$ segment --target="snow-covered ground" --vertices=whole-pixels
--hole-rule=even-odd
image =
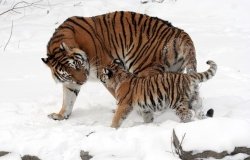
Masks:
[[[174,148],[171,144],[172,130],[176,130],[177,135],[180,139],[186,133],[183,143],[184,150],[200,150],[211,149],[216,151],[233,150],[235,146],[250,146],[250,62],[250,10],[250,2],[246,0],[166,0],[162,3],[151,3],[141,4],[139,0],[56,0],[42,0],[35,6],[17,10],[0,16],[0,146],[0,151],[8,151],[13,153],[0,158],[0,160],[7,159],[15,160],[20,159],[19,155],[31,154],[36,155],[43,160],[80,160],[80,150],[88,151],[94,156],[93,160],[176,160],[180,159],[172,152]],[[71,117],[67,120],[61,121],[53,121],[47,117],[48,113],[59,111],[62,101],[62,86],[54,82],[48,69],[42,62],[40,58],[46,56],[46,45],[56,27],[68,17],[73,15],[84,16],[91,16],[109,12],[117,10],[129,10],[156,16],[169,21],[174,25],[182,28],[190,34],[196,46],[199,72],[209,67],[204,63],[210,59],[215,61],[218,65],[217,75],[211,80],[201,85],[200,89],[205,109],[214,108],[215,112],[214,118],[186,123],[181,123],[171,110],[156,116],[155,122],[146,125],[136,113],[132,113],[124,123],[120,129],[116,130],[109,127],[113,115],[112,111],[115,107],[115,101],[102,85],[97,82],[88,82],[83,86],[76,103]],[[19,0],[0,0],[0,14],[11,7]],[[246,155],[235,155],[231,160],[242,160]],[[12,21],[13,25],[12,37],[5,49],[5,46],[10,36]],[[27,2],[38,2],[33,0]],[[231,159],[228,156],[225,160]]]

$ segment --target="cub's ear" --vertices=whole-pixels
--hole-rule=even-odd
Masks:
[[[46,64],[48,64],[48,58],[41,58],[42,61]]]
[[[119,65],[120,66],[124,67],[124,66],[123,62],[119,59],[114,59],[112,63],[115,64]]]

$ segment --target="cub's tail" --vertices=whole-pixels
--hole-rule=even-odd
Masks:
[[[206,62],[208,63],[206,64],[210,65],[210,67],[207,71],[199,73],[191,73],[190,76],[195,80],[199,82],[204,82],[212,78],[215,74],[217,70],[217,64],[214,62],[210,60]]]

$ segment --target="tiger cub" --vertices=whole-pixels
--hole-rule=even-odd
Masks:
[[[174,109],[176,111],[176,115],[179,117],[182,122],[189,122],[194,115],[190,108],[194,109],[196,115],[198,111],[195,109],[200,107],[192,106],[198,103],[199,99],[195,98],[196,86],[201,82],[203,82],[211,78],[215,75],[217,68],[216,62],[211,61],[207,61],[207,64],[211,66],[206,72],[198,73],[188,73],[190,74],[166,72],[157,74],[152,76],[144,77],[138,77],[124,69],[121,60],[115,59],[112,64],[109,65],[104,68],[101,75],[101,81],[108,87],[112,87],[115,91],[115,97],[117,101],[117,108],[114,116],[111,127],[118,128],[126,117],[134,107],[138,107],[141,112],[144,122],[148,123],[153,121],[153,112],[160,111],[170,108]],[[206,117],[201,117],[198,119],[202,119]],[[210,113],[214,111],[210,109]]]

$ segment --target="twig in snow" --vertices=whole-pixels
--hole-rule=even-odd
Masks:
[[[233,151],[230,153],[229,153],[226,151],[218,152],[220,153],[210,150],[206,150],[199,153],[195,153],[192,151],[184,151],[182,147],[182,145],[179,141],[177,136],[176,135],[174,129],[173,132],[173,140],[172,142],[175,148],[175,151],[177,155],[178,155],[180,159],[185,160],[194,160],[206,158],[213,157],[211,158],[221,159],[227,156],[230,156],[235,155],[241,153],[249,155],[245,160],[248,160],[250,156],[250,148],[244,147],[235,147]]]
[[[93,131],[89,133],[85,136],[88,137],[92,134],[96,132],[94,131]]]
[[[39,8],[37,5],[37,3],[41,2],[43,0],[40,0],[35,2],[29,3],[25,1],[21,1],[13,5],[12,8],[9,9],[1,13],[0,12],[0,16],[7,13],[13,11],[11,12],[21,13],[15,10],[25,8],[33,6],[34,7],[38,7]],[[21,6],[19,5],[24,4]]]
[[[12,20],[11,31],[11,32],[8,40],[4,48],[4,52],[12,36],[13,26],[13,22]]]
[[[80,152],[80,156],[82,160],[89,160],[93,158],[93,156],[88,154],[90,153],[82,150]]]
[[[74,3],[74,7],[78,6],[82,6],[81,5],[82,2],[79,2],[75,4]]]

